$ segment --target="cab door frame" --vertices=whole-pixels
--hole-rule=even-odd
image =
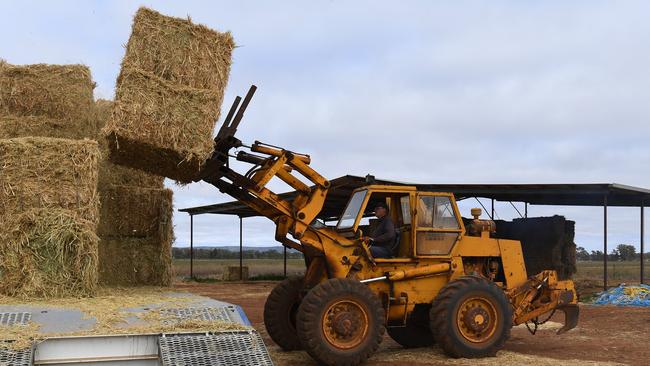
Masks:
[[[412,228],[413,232],[412,236],[413,246],[413,253],[415,258],[450,258],[451,254],[462,238],[465,232],[465,228],[453,193],[443,192],[416,192],[413,204],[414,214],[412,217]],[[419,218],[423,213],[418,211],[419,207],[418,204],[421,197],[434,197],[443,197],[448,198],[454,214],[457,225],[457,228],[447,228],[421,227]],[[418,254],[418,232],[445,233],[454,233],[457,235],[454,243],[450,245],[447,253],[441,254]]]

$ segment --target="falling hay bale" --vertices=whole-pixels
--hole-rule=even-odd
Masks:
[[[168,189],[152,189],[124,186],[113,186],[108,188],[104,188],[100,191],[101,203],[98,235],[103,238],[110,237],[116,238],[127,237],[154,237],[169,242],[172,214],[172,191]]]
[[[77,121],[86,123],[91,120],[94,105],[93,92],[95,85],[92,81],[90,70],[85,65],[58,65],[36,64],[23,66],[11,65],[6,65],[0,69],[0,113],[5,115],[22,116],[45,116],[55,119],[61,119],[67,121]]]
[[[112,163],[109,159],[110,152],[108,147],[108,143],[102,138],[99,143],[102,158],[99,163],[98,187],[101,189],[112,186],[131,186],[162,189],[164,178],[143,171]]]
[[[222,93],[226,86],[230,70],[232,51],[235,46],[233,38],[229,32],[221,33],[204,26],[192,23],[190,19],[184,19],[165,16],[153,10],[142,7],[137,12],[133,23],[132,32],[126,47],[126,53],[122,64],[123,68],[142,70],[176,84],[199,89],[208,89]]]
[[[136,169],[130,168],[112,163],[109,159],[109,154],[108,142],[102,137],[98,136],[98,140],[101,154],[101,159],[99,165],[98,187],[101,189],[112,186],[134,186],[148,188],[163,188],[163,177],[158,176]],[[113,101],[100,99],[96,103],[97,124],[101,129],[110,118],[113,107]]]
[[[116,89],[116,100],[112,117],[103,130],[109,142],[112,161],[184,182],[195,180],[201,167],[213,149],[212,133],[218,118],[229,73],[234,43],[229,33],[219,33],[185,19],[167,17],[142,7],[136,15]]]
[[[95,233],[95,223],[82,219],[74,212],[65,209],[50,208],[46,209],[33,209],[3,219],[3,229],[0,233],[0,292],[7,295],[22,297],[44,297],[89,296],[94,293],[97,283],[98,238]]]
[[[98,197],[96,193],[99,152],[96,141],[33,137],[0,140],[0,223],[9,216],[35,208],[64,208],[76,212],[81,218],[93,222],[98,221]]]
[[[100,223],[98,232],[101,239],[99,251],[100,283],[112,285],[170,285],[172,276],[171,259],[171,247],[174,239],[172,221],[172,191],[167,189],[146,189],[135,187],[115,186],[100,192],[102,202]]]
[[[118,83],[115,107],[112,118],[105,128],[111,152],[111,160],[116,163],[136,168],[184,182],[192,181],[211,152],[213,147],[212,134],[219,113],[221,102],[220,97],[212,91],[179,87],[144,73],[123,71]]]

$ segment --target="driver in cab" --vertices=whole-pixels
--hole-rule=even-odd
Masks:
[[[375,206],[374,213],[378,220],[377,223],[369,236],[363,238],[363,241],[370,246],[371,255],[375,258],[388,258],[392,257],[392,249],[395,239],[395,229],[394,224],[388,214],[388,207],[385,202],[380,202]]]

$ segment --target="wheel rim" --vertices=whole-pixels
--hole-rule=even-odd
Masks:
[[[330,344],[335,347],[341,349],[349,349],[357,346],[362,343],[368,333],[369,325],[369,317],[364,307],[358,302],[351,300],[342,300],[333,303],[326,308],[322,318],[322,326],[325,337]]]
[[[499,321],[495,304],[488,299],[480,297],[474,297],[464,300],[459,306],[456,319],[457,327],[464,338],[473,343],[483,343],[489,341],[496,331],[497,325]]]

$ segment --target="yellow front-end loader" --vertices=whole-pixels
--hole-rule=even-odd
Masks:
[[[474,220],[464,224],[453,194],[444,192],[424,192],[408,186],[369,185],[354,191],[336,225],[327,225],[317,219],[327,197],[330,182],[310,167],[310,156],[259,142],[247,146],[234,136],[256,88],[252,86],[243,101],[238,96],[215,140],[215,151],[205,166],[201,178],[274,222],[276,226],[275,239],[285,246],[303,252],[306,265],[305,277],[287,279],[275,287],[265,303],[264,318],[269,336],[284,350],[303,349],[319,362],[330,365],[356,365],[362,363],[376,351],[386,331],[398,343],[406,347],[417,347],[438,344],[449,356],[470,358],[492,356],[505,344],[513,325],[531,322],[536,325],[542,315],[558,310],[565,312],[565,323],[558,334],[574,328],[578,320],[577,297],[573,282],[559,280],[555,271],[547,270],[528,278],[520,242],[493,238],[494,222],[479,219],[480,210],[472,209]],[[366,220],[376,203],[385,204],[396,229],[392,258],[373,258],[364,234],[372,223]],[[296,190],[291,199],[284,199],[266,186],[275,177]],[[230,168],[230,157],[253,165],[247,173],[241,174]]]

